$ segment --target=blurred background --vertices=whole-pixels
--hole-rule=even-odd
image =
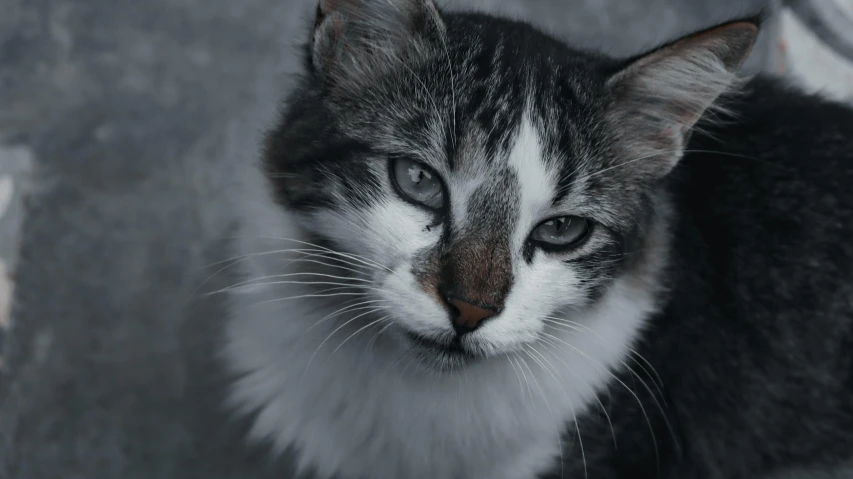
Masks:
[[[225,381],[216,371],[215,345],[224,312],[219,297],[202,298],[197,288],[217,269],[211,265],[228,257],[225,246],[235,220],[225,213],[231,172],[257,158],[259,134],[269,125],[298,65],[297,46],[306,38],[316,0],[0,0],[0,479],[204,478],[208,479],[285,477],[288,465],[242,445],[244,425],[227,417],[218,406]],[[523,18],[566,40],[616,55],[634,54],[674,36],[767,6],[773,15],[743,73],[767,72],[787,76],[805,87],[839,99],[853,99],[853,0],[792,1],[789,8],[773,0],[440,0],[447,10],[475,9]],[[215,275],[204,287],[215,288],[229,283],[228,271]]]

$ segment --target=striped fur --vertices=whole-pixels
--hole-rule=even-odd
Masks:
[[[225,354],[229,367],[241,377],[234,386],[233,405],[257,416],[252,436],[298,452],[300,472],[314,471],[324,478],[530,478],[559,464],[563,435],[612,380],[659,301],[668,240],[669,209],[664,194],[654,186],[672,165],[639,168],[631,151],[657,138],[633,138],[627,147],[613,119],[625,117],[615,93],[625,81],[658,80],[625,68],[623,63],[572,49],[522,23],[474,14],[443,15],[427,0],[330,0],[321,2],[302,83],[291,95],[281,122],[269,136],[262,167],[247,174],[240,253],[254,254],[245,271],[255,288],[237,287]],[[427,210],[402,199],[392,183],[388,164],[401,157],[423,162],[441,177],[447,197],[441,210]],[[593,224],[587,238],[574,249],[545,250],[530,241],[530,232],[546,219],[565,215],[583,216]],[[492,306],[498,314],[469,335],[456,336],[444,294]],[[723,66],[698,71],[719,83],[732,81],[728,65],[699,40],[694,48],[676,52]],[[419,345],[418,338],[463,348],[465,355],[436,353]],[[681,66],[698,64],[687,59],[651,73],[682,80]],[[695,90],[696,85],[666,86],[675,104]],[[679,157],[679,146],[670,146],[667,154]]]

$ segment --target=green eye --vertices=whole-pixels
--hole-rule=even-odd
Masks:
[[[392,176],[400,192],[406,199],[433,209],[440,209],[444,203],[444,194],[441,180],[436,172],[422,163],[406,159],[396,159],[391,162]]]
[[[533,231],[530,236],[530,240],[546,245],[556,247],[567,247],[578,243],[586,237],[590,228],[589,222],[583,218],[575,216],[564,216],[547,220],[539,224]]]

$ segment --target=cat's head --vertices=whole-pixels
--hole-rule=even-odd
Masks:
[[[381,314],[393,321],[387,332],[409,350],[441,368],[516,350],[596,303],[618,278],[629,274],[643,262],[657,213],[654,200],[661,181],[681,158],[689,132],[719,96],[731,88],[757,34],[756,21],[733,22],[684,38],[625,62],[576,51],[524,24],[480,15],[444,15],[428,0],[320,0],[301,84],[292,95],[281,123],[269,138],[264,164],[279,202],[314,240],[350,257],[347,270],[377,303]]]

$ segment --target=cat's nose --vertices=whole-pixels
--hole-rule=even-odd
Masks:
[[[496,315],[499,309],[486,306],[485,307],[472,304],[468,302],[460,299],[449,297],[444,298],[451,307],[451,317],[454,329],[460,335],[468,333],[476,329],[487,319]]]

